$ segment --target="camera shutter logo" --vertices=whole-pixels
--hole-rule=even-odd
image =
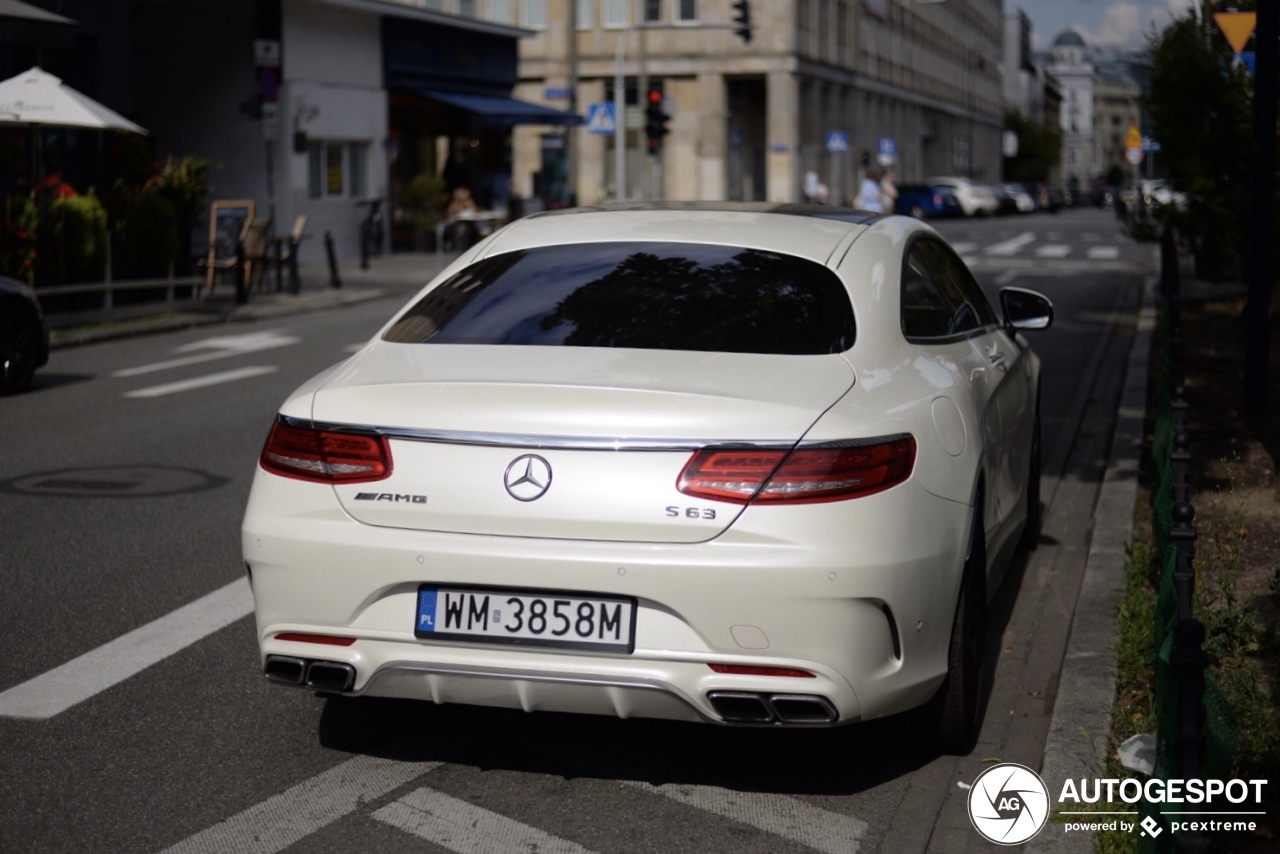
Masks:
[[[1002,763],[987,769],[975,780],[968,798],[968,812],[975,828],[986,840],[1003,845],[1017,845],[1025,842],[1037,835],[1047,822],[1050,806],[1049,793],[1041,777],[1029,768],[1015,763]]]

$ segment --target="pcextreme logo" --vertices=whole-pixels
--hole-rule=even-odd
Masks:
[[[968,797],[968,812],[974,827],[987,840],[1002,845],[1018,845],[1036,836],[1045,825],[1049,816],[1050,804],[1048,789],[1039,775],[1027,767],[1014,763],[1002,763],[988,768],[975,780]]]

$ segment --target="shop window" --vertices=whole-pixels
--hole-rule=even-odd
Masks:
[[[581,30],[591,30],[594,26],[594,0],[577,0],[576,6],[577,20],[577,28]]]
[[[662,6],[663,0],[645,0],[644,5],[644,22],[660,22],[662,19]]]
[[[677,16],[676,18],[679,23],[696,23],[698,20],[698,4],[697,0],[677,0],[676,4]]]
[[[544,29],[547,25],[547,15],[546,0],[524,0],[523,7],[523,23],[525,27],[536,29]]]
[[[629,15],[629,0],[603,0],[603,25],[607,28],[625,28],[630,24]]]
[[[347,198],[360,198],[365,195],[367,187],[367,143],[312,142],[309,147],[308,176],[308,195],[313,199],[342,197]]]
[[[476,18],[478,15],[477,0],[458,0],[458,14],[465,17]]]

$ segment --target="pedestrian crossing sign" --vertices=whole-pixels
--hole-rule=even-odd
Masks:
[[[586,124],[588,132],[592,134],[607,135],[616,133],[616,122],[614,104],[610,102],[596,102],[589,105]]]

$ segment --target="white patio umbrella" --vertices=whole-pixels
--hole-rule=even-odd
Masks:
[[[0,83],[0,123],[123,130],[146,135],[146,130],[103,105],[63,83],[61,79],[37,67],[33,68]]]

